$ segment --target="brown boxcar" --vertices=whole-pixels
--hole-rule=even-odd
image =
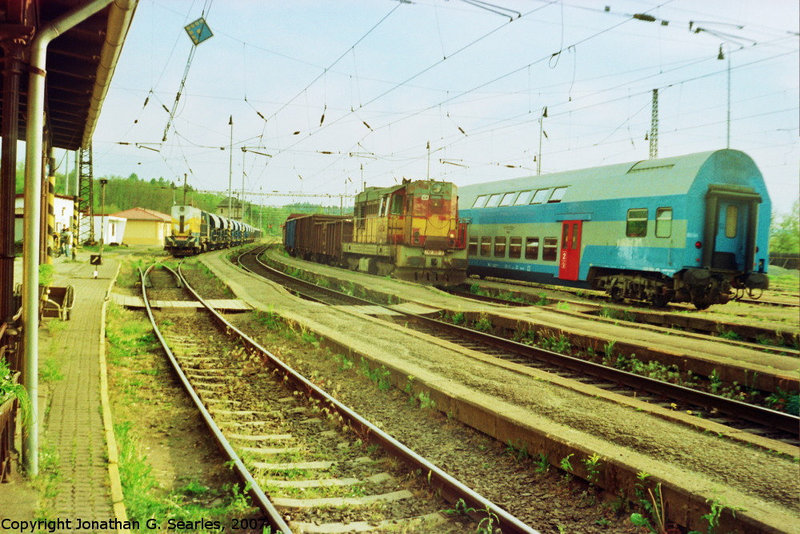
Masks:
[[[299,214],[290,216],[284,225],[284,246],[291,255],[318,262],[334,264],[340,264],[342,260],[341,245],[343,241],[352,241],[353,217],[319,214],[308,215]]]

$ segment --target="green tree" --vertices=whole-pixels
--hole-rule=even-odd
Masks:
[[[788,215],[776,216],[772,217],[770,232],[770,252],[775,253],[800,253],[800,201],[795,201],[792,208],[792,212]]]

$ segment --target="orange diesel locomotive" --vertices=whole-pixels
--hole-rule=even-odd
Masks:
[[[388,275],[407,280],[436,284],[459,284],[466,278],[466,224],[458,222],[456,186],[448,182],[404,180],[401,185],[384,188],[369,187],[355,197],[354,216],[306,215],[291,215],[284,224],[284,246],[290,254],[384,276]]]

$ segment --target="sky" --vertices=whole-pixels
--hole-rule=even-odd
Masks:
[[[94,175],[168,179],[207,191],[243,190],[247,201],[276,205],[305,200],[338,206],[338,195],[351,195],[363,186],[390,186],[405,178],[447,180],[462,185],[533,175],[589,167],[648,159],[653,89],[658,89],[658,156],[664,157],[725,148],[730,127],[730,147],[751,155],[765,177],[775,212],[788,213],[800,190],[798,3],[794,0],[604,0],[336,0],[140,0],[94,135]],[[214,35],[195,47],[183,27],[203,16]],[[169,120],[184,75],[185,85]],[[256,196],[274,191],[284,196]]]

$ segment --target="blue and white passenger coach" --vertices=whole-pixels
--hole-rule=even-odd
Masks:
[[[738,292],[767,289],[768,237],[771,205],[763,177],[751,158],[743,152],[727,149],[714,151],[478,184],[460,187],[460,217],[469,223],[469,273],[605,289],[614,299],[628,298],[646,300],[660,307],[671,301],[690,301],[699,309],[730,300]]]

